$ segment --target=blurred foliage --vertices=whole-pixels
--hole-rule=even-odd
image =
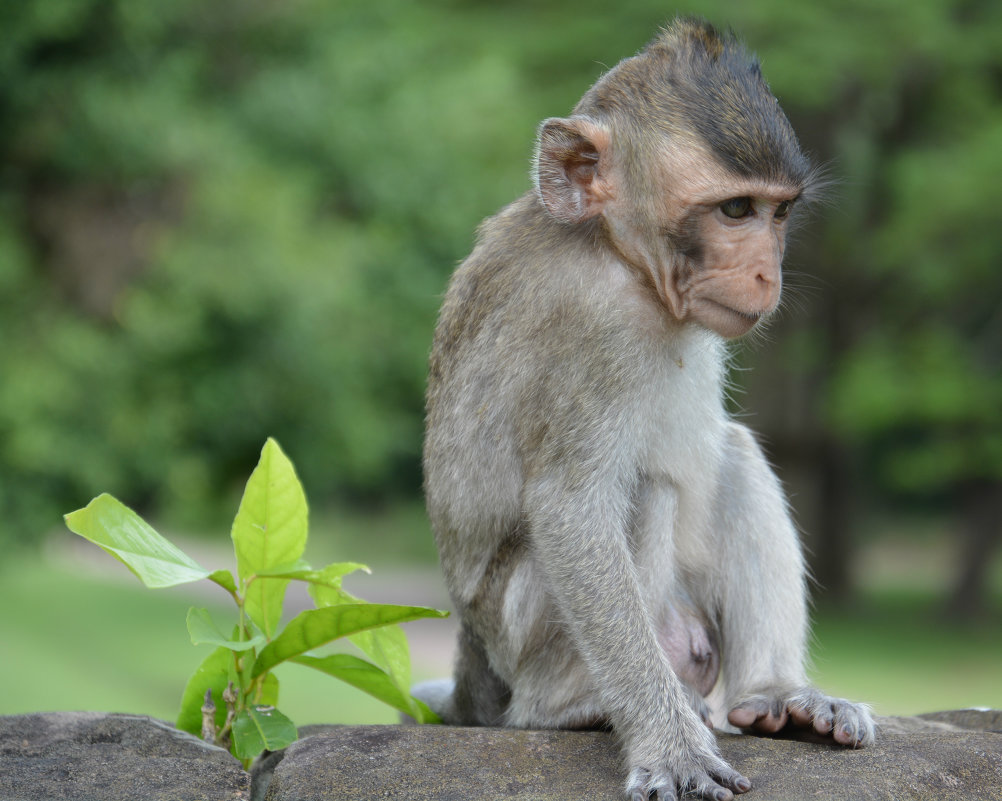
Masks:
[[[476,223],[527,188],[531,142],[539,119],[566,113],[603,68],[638,49],[670,12],[652,0],[487,3],[457,0],[250,1],[44,0],[5,4],[0,12],[0,501],[8,527],[0,537],[27,540],[58,524],[59,514],[104,489],[191,527],[225,518],[263,437],[275,436],[294,457],[312,499],[363,501],[418,493],[425,362],[438,301],[452,266],[468,252]],[[739,4],[706,0],[672,7],[733,27],[761,56],[765,72],[808,147],[838,180],[835,207],[818,214],[806,268],[824,282],[801,332],[775,353],[808,382],[823,374],[825,391],[815,399],[814,424],[852,444],[887,492],[945,493],[971,479],[1002,481],[1002,181],[1002,6],[992,0],[903,0],[800,3],[776,0]]]

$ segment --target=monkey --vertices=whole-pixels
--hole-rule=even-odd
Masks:
[[[610,69],[587,91],[568,117],[546,119],[538,129],[531,190],[479,226],[473,251],[454,272],[443,300],[430,355],[423,467],[427,510],[460,628],[453,678],[414,688],[448,724],[536,728],[611,728],[622,748],[629,799],[675,799],[680,792],[722,801],[751,789],[751,782],[720,757],[711,724],[763,734],[796,729],[854,748],[874,742],[874,725],[867,706],[824,695],[806,679],[807,574],[801,545],[782,489],[753,434],[725,410],[728,344],[768,319],[779,303],[786,234],[792,217],[816,194],[819,178],[752,57],[735,36],[697,18],[679,18],[666,25],[646,48]]]

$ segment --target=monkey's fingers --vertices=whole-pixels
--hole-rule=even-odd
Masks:
[[[741,794],[750,790],[752,785],[750,780],[721,760],[721,764],[710,772],[718,785],[733,793]],[[708,796],[720,801],[733,796],[729,795],[723,796],[718,789],[712,786],[708,787],[716,794]]]
[[[791,722],[799,728],[812,728],[819,735],[826,737],[833,736],[832,730],[834,723],[834,718],[829,708],[819,714],[801,706],[790,704],[788,710]]]
[[[732,708],[728,714],[728,720],[732,725],[744,729],[751,729],[757,732],[768,734],[776,733],[786,725],[788,720],[788,713],[786,705],[782,701],[769,699],[763,696],[755,696]]]
[[[658,801],[677,801],[676,784],[674,777],[667,773],[659,774],[645,768],[637,768],[630,772],[627,783],[627,793],[631,801],[648,801],[652,798]]]
[[[635,770],[631,774],[627,790],[631,801],[675,801],[679,798],[678,787],[685,798],[696,798],[708,801],[733,801],[735,793],[740,794],[752,789],[750,780],[734,770],[723,760],[717,759],[707,771],[697,767],[688,778],[681,779],[674,776],[670,771],[654,772],[643,769]]]
[[[695,796],[696,798],[707,799],[711,801],[732,801],[735,793],[743,793],[751,788],[751,781],[726,765],[723,769],[712,771],[712,778],[710,773],[702,772],[693,780],[687,783],[685,797]]]
[[[833,727],[833,736],[837,743],[856,748],[872,744],[874,737],[874,726],[868,708],[864,705],[838,699],[832,705],[835,716]]]
[[[804,728],[812,725],[814,721],[807,709],[794,705],[789,705],[788,710],[791,722],[796,726]]]
[[[865,705],[853,703],[843,699],[829,697],[816,690],[810,689],[800,693],[787,703],[792,721],[800,725],[813,726],[814,731],[823,736],[830,737],[839,744],[852,747],[861,747],[871,744],[874,739],[874,726],[868,709]]]

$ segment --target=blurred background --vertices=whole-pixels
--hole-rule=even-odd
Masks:
[[[211,587],[154,593],[61,527],[61,515],[111,491],[213,567],[228,566],[228,525],[265,437],[275,436],[297,466],[312,505],[310,561],[366,560],[375,575],[350,580],[351,591],[375,601],[446,604],[420,496],[423,386],[435,315],[451,269],[470,251],[477,222],[529,188],[529,159],[538,120],[565,114],[603,70],[639,49],[671,13],[698,13],[735,30],[752,48],[806,147],[836,182],[829,198],[800,229],[788,253],[785,306],[765,333],[735,347],[733,408],[759,433],[790,493],[816,578],[814,677],[824,688],[872,702],[884,715],[972,705],[1002,706],[1002,5],[992,0],[873,0],[731,2],[372,0],[41,0],[0,7],[0,679],[0,712],[88,708],[174,716],[185,679],[205,654],[187,643],[184,608],[226,599]],[[393,713],[303,668],[292,668],[281,705],[297,722],[393,720]],[[450,624],[424,621],[411,629],[418,678],[449,670]]]

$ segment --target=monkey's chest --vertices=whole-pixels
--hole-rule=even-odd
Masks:
[[[706,354],[699,351],[678,356],[669,351],[659,370],[653,372],[643,389],[643,394],[634,412],[639,435],[638,466],[643,473],[650,476],[663,476],[682,489],[689,487],[700,488],[715,481],[723,451],[723,446],[728,418],[722,402],[720,369],[715,365],[702,363]]]

